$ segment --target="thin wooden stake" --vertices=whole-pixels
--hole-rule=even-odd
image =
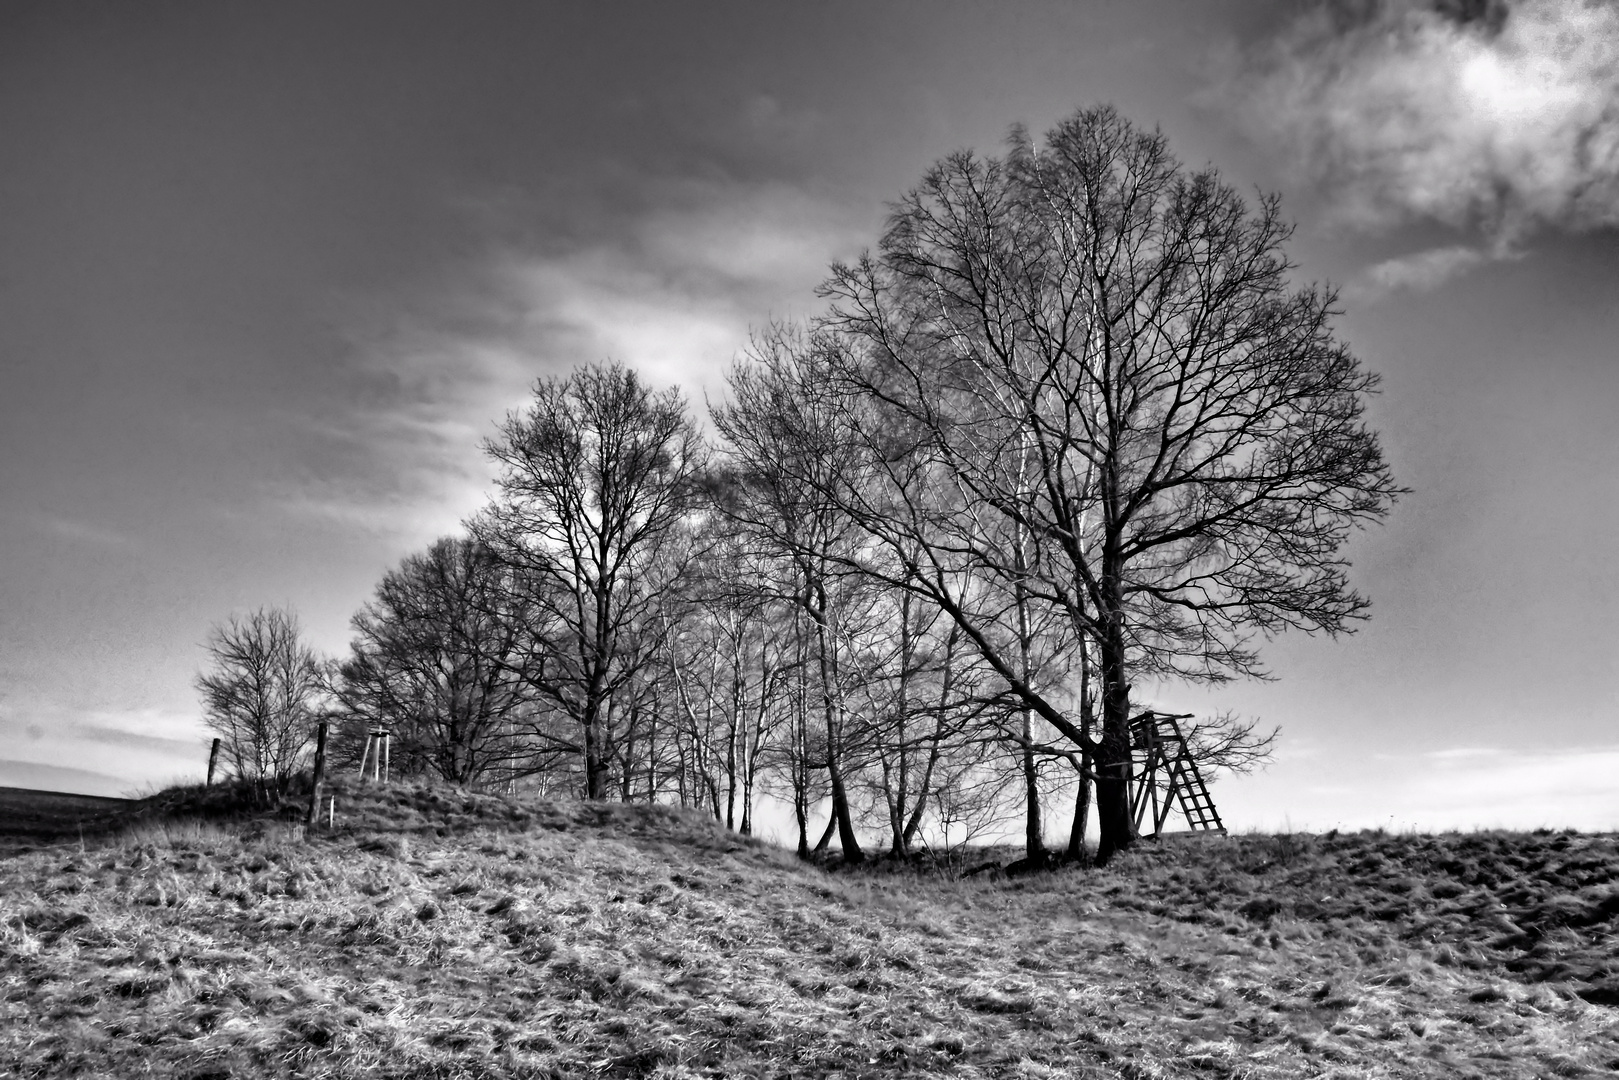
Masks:
[[[208,764],[205,787],[211,787],[214,779],[218,755],[222,741],[220,737],[215,737],[212,741]]]

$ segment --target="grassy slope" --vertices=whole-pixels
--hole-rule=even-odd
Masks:
[[[127,815],[131,808],[131,800],[0,787],[0,854],[31,841],[40,841],[69,836],[77,837],[82,826],[88,825],[92,833],[104,823]]]
[[[958,1076],[1583,1076],[1619,1072],[1619,843],[1612,837],[1537,835],[1266,837],[1183,840],[1123,860],[1111,869],[1000,881],[873,871],[830,873],[671,809],[527,803],[401,784],[383,791],[339,787],[337,829],[305,843],[294,826],[277,822],[211,823],[155,812],[111,838],[61,844],[0,858],[0,1076],[615,1076],[944,1074]]]

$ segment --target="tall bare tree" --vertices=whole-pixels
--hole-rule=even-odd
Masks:
[[[849,698],[853,660],[848,645],[850,632],[869,599],[861,596],[862,580],[848,565],[858,541],[858,529],[827,493],[847,483],[845,436],[836,423],[838,405],[828,397],[809,353],[791,328],[777,327],[757,337],[752,354],[728,373],[732,402],[711,410],[714,425],[728,443],[733,469],[720,502],[722,512],[745,534],[784,564],[782,588],[806,623],[814,676],[809,682],[820,710],[821,728],[816,737],[802,740],[802,749],[825,752],[815,766],[826,770],[833,807],[824,844],[835,827],[846,860],[863,860],[850,799],[850,772],[857,765],[857,724],[852,721]]]
[[[234,773],[279,796],[284,793],[312,738],[325,694],[325,663],[302,639],[298,618],[291,609],[263,608],[212,626],[205,647],[212,666],[197,677],[206,726],[220,736],[227,762]]]
[[[528,586],[534,649],[524,673],[538,695],[570,720],[590,800],[609,797],[615,724],[632,714],[627,693],[658,652],[656,599],[679,582],[680,561],[658,557],[696,501],[705,458],[702,442],[678,390],[655,392],[618,362],[581,366],[566,377],[539,380],[527,411],[507,417],[499,437],[485,447],[501,468],[496,503],[473,523],[474,532],[520,572]]]
[[[1212,680],[1263,674],[1253,637],[1290,627],[1338,634],[1366,615],[1367,601],[1349,586],[1341,550],[1352,528],[1381,519],[1399,492],[1362,411],[1377,381],[1332,334],[1336,295],[1320,286],[1291,287],[1284,246],[1290,231],[1273,196],[1250,205],[1211,170],[1186,171],[1161,138],[1100,107],[1071,116],[1037,143],[1019,129],[1002,159],[961,152],[941,161],[898,203],[876,253],[835,269],[823,290],[835,306],[820,341],[853,408],[846,427],[860,435],[868,474],[859,485],[825,485],[843,511],[901,560],[894,582],[917,590],[945,609],[1018,699],[1074,744],[1093,748],[1102,863],[1134,839],[1128,801],[1130,684],[1138,674]],[[1045,689],[1028,681],[1003,607],[988,608],[975,597],[987,580],[995,593],[1058,611],[1097,652],[1101,731],[1095,739]]]

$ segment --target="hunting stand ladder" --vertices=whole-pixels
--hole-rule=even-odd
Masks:
[[[1224,833],[1225,829],[1178,722],[1193,714],[1166,715],[1148,711],[1136,717],[1131,724],[1132,766],[1133,781],[1131,809],[1137,832],[1155,837],[1161,834],[1169,814],[1177,805],[1191,830]],[[1152,832],[1143,833],[1143,825],[1150,804]]]

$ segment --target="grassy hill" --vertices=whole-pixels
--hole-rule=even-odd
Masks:
[[[0,787],[0,854],[31,843],[79,835],[86,828],[93,834],[115,826],[141,808],[133,806],[131,800],[7,787]]]
[[[524,802],[418,785],[365,788],[339,783],[337,828],[306,838],[290,820],[219,817],[224,796],[177,792],[142,803],[114,833],[46,842],[0,858],[0,1076],[335,1077],[1055,1076],[1074,1077],[1581,1077],[1619,1072],[1619,841],[1571,834],[1197,838],[1150,846],[1102,872],[1072,871],[1008,880],[878,868],[809,867],[764,844],[735,837],[693,814],[655,807]]]

